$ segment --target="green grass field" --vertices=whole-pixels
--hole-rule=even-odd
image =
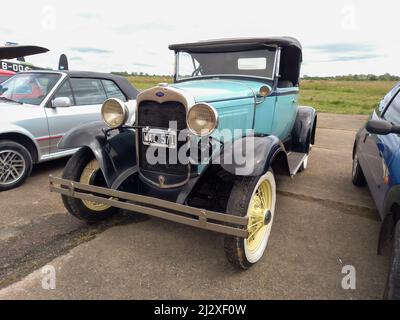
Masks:
[[[375,108],[386,93],[394,86],[395,82],[387,81],[341,81],[319,80],[305,80],[301,82],[300,91],[301,98],[300,101],[301,105],[307,105],[315,107],[319,112],[323,112],[347,114],[369,114]],[[139,77],[129,77],[128,80],[137,88],[141,90],[151,87],[161,82],[165,82],[172,83],[171,77]]]

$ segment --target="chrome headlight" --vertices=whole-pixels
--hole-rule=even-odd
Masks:
[[[103,103],[101,110],[101,114],[104,121],[110,128],[114,129],[119,127],[125,124],[128,119],[129,111],[124,102],[119,99],[115,98],[110,98]]]
[[[210,105],[205,103],[200,103],[193,106],[189,111],[187,117],[187,125],[190,131],[194,134],[198,136],[205,136],[209,135],[217,128],[218,124],[218,114],[214,108]]]

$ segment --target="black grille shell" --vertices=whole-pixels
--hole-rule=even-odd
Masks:
[[[140,103],[138,107],[138,112],[137,123],[139,127],[146,127],[153,128],[168,129],[171,121],[176,121],[177,128],[178,132],[186,129],[186,108],[181,102],[171,101],[161,103],[145,100]],[[139,164],[142,174],[153,181],[155,172],[165,175],[166,180],[165,183],[171,182],[168,178],[170,175],[174,183],[179,181],[181,182],[187,178],[188,172],[188,164],[150,164],[146,160],[146,153],[149,147],[142,143],[142,129],[138,129],[138,150]],[[177,141],[177,151],[187,142],[184,141]],[[167,163],[169,162],[168,153],[167,151]],[[146,175],[146,171],[148,171],[149,175]],[[158,181],[153,182],[158,183]]]

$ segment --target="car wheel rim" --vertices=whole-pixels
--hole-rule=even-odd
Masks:
[[[0,153],[0,185],[9,185],[14,183],[20,180],[23,176],[25,172],[26,168],[26,163],[24,157],[18,152],[14,150],[2,150]]]
[[[94,184],[94,179],[99,170],[99,166],[98,161],[94,159],[88,163],[82,172],[80,179],[80,182],[85,184],[92,185]],[[82,203],[90,210],[98,212],[106,210],[110,208],[112,206],[101,203],[91,201],[87,200],[82,200]]]
[[[273,197],[272,186],[268,180],[264,180],[258,187],[253,196],[251,200],[248,212],[249,221],[248,225],[249,237],[245,240],[247,249],[251,253],[256,252],[260,247],[263,241],[270,231],[273,217],[273,207],[272,209]],[[266,222],[267,218],[269,221],[267,225]]]

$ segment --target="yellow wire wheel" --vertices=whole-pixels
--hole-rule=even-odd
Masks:
[[[247,249],[251,252],[255,252],[260,246],[265,235],[267,231],[267,227],[265,224],[266,214],[270,214],[270,212],[272,205],[272,188],[270,183],[268,180],[264,180],[258,187],[253,196],[248,210],[249,223],[248,224],[249,237],[246,240]]]
[[[260,260],[266,248],[270,234],[274,218],[276,198],[276,186],[274,176],[269,170],[266,174],[261,177],[255,187],[248,207],[247,214],[249,219],[248,226],[249,237],[244,240],[244,249],[247,260],[251,263],[255,263]]]
[[[80,180],[81,183],[90,185],[92,182],[99,169],[99,165],[97,160],[93,158],[86,166],[83,170],[81,175]],[[104,211],[109,209],[111,206],[104,204],[87,200],[82,200],[82,203],[89,209],[93,211],[98,212]]]
[[[261,176],[255,177],[237,177],[235,182],[228,202],[227,211],[230,214],[244,217],[248,217],[248,226],[247,224],[248,237],[245,239],[239,237],[227,236],[224,241],[225,252],[228,259],[233,265],[241,269],[247,269],[256,263],[262,258],[267,246],[274,218],[276,199],[276,185],[273,172],[270,170]]]

